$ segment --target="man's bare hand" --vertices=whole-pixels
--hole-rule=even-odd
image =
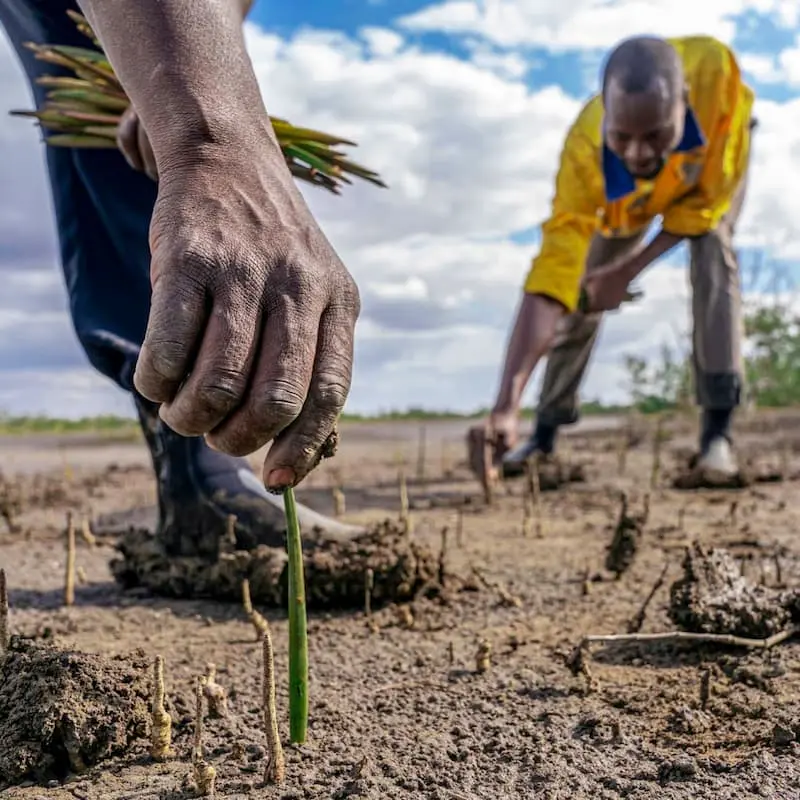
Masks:
[[[158,172],[155,157],[150,142],[138,116],[131,105],[123,114],[118,126],[117,145],[128,163],[134,169],[144,173],[154,181],[158,181]]]
[[[585,275],[583,281],[583,288],[586,294],[586,305],[583,310],[590,313],[617,310],[622,303],[630,300],[635,296],[628,288],[631,280],[629,271],[624,264],[611,264],[611,265],[592,270]]]
[[[275,439],[264,465],[266,487],[276,491],[300,481],[315,466],[343,408],[351,383],[355,323],[360,311],[359,293],[354,281],[315,222],[283,163],[276,144],[265,138],[256,146],[198,148],[177,162],[160,164],[159,192],[151,223],[152,301],[148,327],[134,377],[137,390],[152,401],[162,403],[161,416],[170,427],[186,436],[205,435],[210,445],[231,455],[246,455]]]

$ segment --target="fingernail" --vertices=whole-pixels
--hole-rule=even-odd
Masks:
[[[278,468],[269,473],[267,481],[267,489],[274,491],[281,491],[293,485],[296,479],[295,472],[289,468]]]

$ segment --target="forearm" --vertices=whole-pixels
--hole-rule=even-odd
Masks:
[[[243,137],[252,138],[262,145],[274,142],[254,72],[245,47],[242,24],[247,8],[243,0],[139,0],[131,3],[120,0],[79,0],[82,9],[88,18],[146,130],[159,164],[180,158],[188,146],[241,144]]]
[[[547,297],[525,292],[523,296],[507,347],[506,357],[494,409],[495,411],[516,412],[519,408],[522,396],[532,373],[542,356],[546,354],[556,330],[557,323],[566,312],[562,305]]]
[[[628,256],[625,261],[624,266],[628,280],[632,281],[651,264],[677,246],[685,237],[668,233],[662,229],[651,241],[632,256]]]

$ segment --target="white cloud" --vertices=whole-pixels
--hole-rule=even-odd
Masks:
[[[521,283],[536,246],[514,243],[510,235],[537,225],[547,213],[562,137],[582,102],[555,85],[529,89],[521,78],[532,65],[521,51],[500,52],[478,37],[477,22],[495,42],[545,42],[554,49],[596,47],[625,34],[633,14],[645,14],[653,30],[666,23],[732,35],[730,15],[757,5],[755,0],[678,1],[670,6],[573,0],[551,5],[521,1],[449,4],[449,29],[467,33],[470,60],[460,60],[444,52],[427,52],[386,28],[363,29],[355,39],[331,32],[307,31],[288,41],[247,25],[247,41],[270,111],[291,120],[341,134],[360,142],[352,157],[382,172],[391,189],[356,184],[336,198],[314,189],[303,189],[308,201],[361,287],[364,308],[358,332],[356,373],[350,407],[358,412],[415,405],[469,409],[491,403]],[[0,164],[0,185],[14,187],[0,196],[0,269],[4,283],[0,316],[0,408],[22,411],[32,408],[79,415],[98,409],[128,410],[128,399],[88,368],[71,329],[57,264],[38,134],[24,121],[1,118],[0,139],[5,157]],[[768,244],[796,257],[800,238],[800,198],[793,189],[800,166],[800,102],[760,102],[754,176],[742,229],[742,241]],[[623,399],[622,353],[655,354],[663,340],[674,342],[673,317],[686,329],[687,296],[685,273],[658,266],[644,277],[645,300],[607,319],[583,395]],[[0,93],[2,108],[30,105],[20,71],[0,39]],[[761,0],[757,9],[792,22],[795,5]],[[750,59],[748,70],[767,75],[766,62]],[[586,52],[576,68],[597,58]],[[15,353],[27,363],[2,361]]]
[[[399,22],[407,29],[413,31],[437,31],[458,35],[478,35],[506,47],[525,45],[539,47],[554,51],[608,47],[625,37],[642,33],[642,20],[646,20],[646,28],[663,36],[687,35],[702,32],[731,42],[736,32],[735,16],[749,10],[768,15],[779,25],[790,28],[797,25],[800,15],[797,4],[788,0],[674,0],[668,3],[657,0],[624,0],[613,2],[602,0],[563,0],[557,3],[546,3],[541,0],[445,0],[403,17]]]

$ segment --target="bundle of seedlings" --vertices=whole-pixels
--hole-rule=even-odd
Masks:
[[[37,59],[64,69],[67,75],[46,75],[37,79],[37,83],[48,88],[45,102],[36,110],[11,111],[11,115],[34,118],[46,132],[45,142],[53,147],[116,149],[119,122],[131,103],[86,18],[73,11],[67,11],[79,31],[92,41],[94,47],[80,47],[52,44],[25,43]],[[297,179],[337,194],[341,192],[342,184],[351,184],[350,175],[385,189],[385,184],[377,173],[347,158],[341,146],[357,146],[350,140],[309,128],[297,127],[282,118],[271,117],[272,127],[291,174]]]

